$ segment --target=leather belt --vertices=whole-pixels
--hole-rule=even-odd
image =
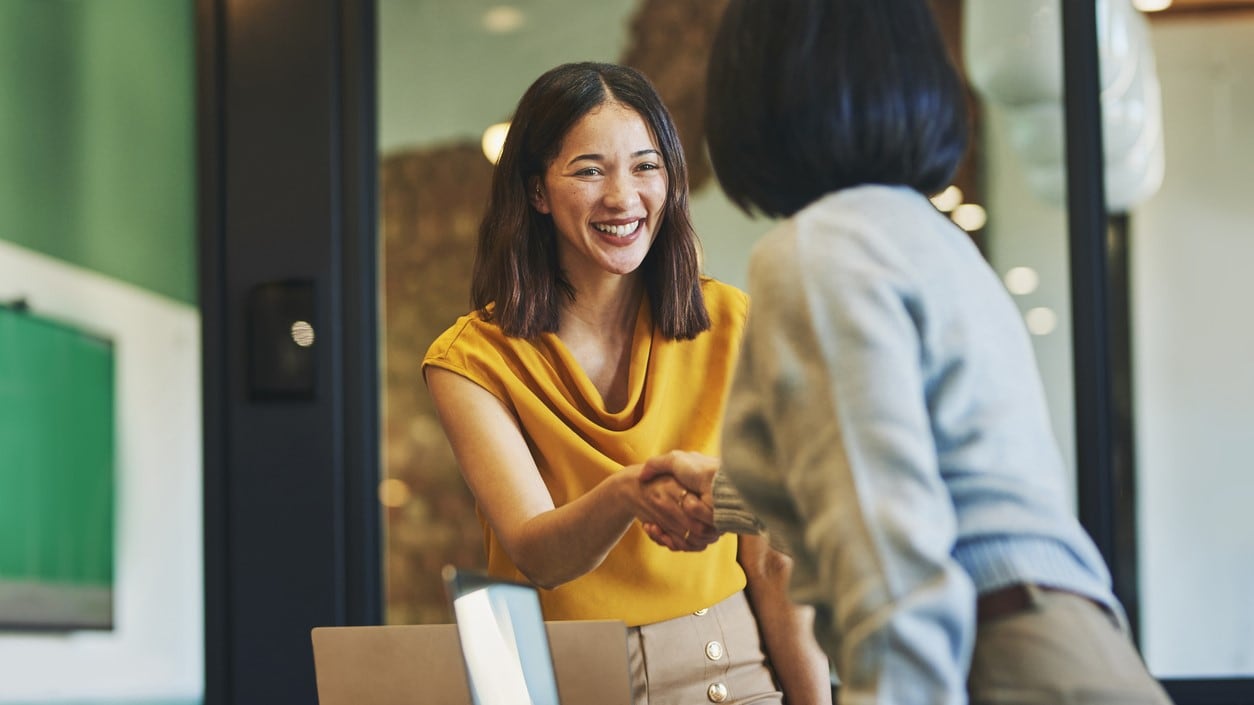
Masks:
[[[1088,597],[1070,591],[1039,585],[1031,585],[1020,583],[1011,585],[981,594],[977,599],[977,620],[981,622],[997,619],[1019,613],[1031,607],[1036,601],[1032,591],[1035,590],[1047,593],[1066,594],[1088,601],[1106,612],[1106,607]]]

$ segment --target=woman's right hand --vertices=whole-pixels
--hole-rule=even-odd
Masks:
[[[640,470],[639,481],[650,510],[656,518],[641,517],[643,527],[652,540],[672,550],[689,551],[702,551],[722,535],[713,525],[713,513],[712,482],[719,465],[718,459],[695,452],[677,450],[649,459]]]

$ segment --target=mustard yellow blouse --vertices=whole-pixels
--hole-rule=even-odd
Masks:
[[[622,467],[677,448],[717,455],[727,393],[739,350],[748,304],[745,293],[709,278],[701,281],[712,328],[689,341],[666,340],[653,326],[648,301],[641,302],[630,360],[628,402],[621,411],[607,412],[599,393],[555,333],[528,340],[508,336],[474,312],[462,317],[430,346],[423,363],[460,374],[497,396],[517,416],[543,479],[557,507],[577,498]],[[595,570],[553,590],[541,590],[542,605],[547,619],[620,619],[631,627],[670,619],[719,602],[745,587],[745,576],[736,560],[737,538],[728,534],[701,553],[672,552],[653,543],[636,522]],[[487,525],[481,512],[490,575],[525,581]]]

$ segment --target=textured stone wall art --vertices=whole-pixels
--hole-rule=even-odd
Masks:
[[[712,170],[704,148],[704,111],[706,74],[709,52],[718,23],[726,7],[726,0],[644,0],[632,22],[630,42],[620,62],[637,69],[650,78],[671,114],[679,133],[689,168],[689,183],[692,192],[704,188],[711,179]]]
[[[382,274],[384,318],[384,464],[387,476],[380,493],[385,508],[387,617],[388,623],[428,623],[449,621],[439,569],[447,562],[466,567],[483,566],[482,534],[474,513],[473,500],[461,477],[422,378],[421,361],[430,343],[469,308],[469,283],[480,212],[489,190],[492,167],[476,144],[453,144],[391,155],[382,161],[380,177],[382,208]]]

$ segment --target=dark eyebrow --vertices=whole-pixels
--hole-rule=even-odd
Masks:
[[[600,154],[582,154],[574,157],[567,162],[567,166],[579,161],[604,161],[604,156]],[[652,148],[647,148],[632,153],[631,158],[638,158],[650,154],[661,156],[660,151]]]

